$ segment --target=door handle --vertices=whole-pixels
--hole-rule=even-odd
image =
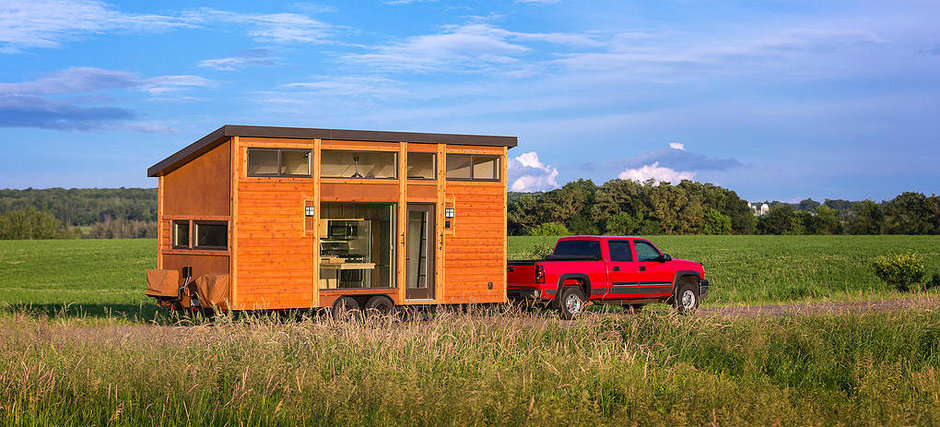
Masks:
[[[644,266],[640,266],[639,269],[639,271],[646,271],[646,267]]]
[[[613,271],[620,271],[620,267],[613,267]]]

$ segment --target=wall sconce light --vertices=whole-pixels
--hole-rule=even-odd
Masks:
[[[305,206],[305,216],[310,217],[316,216],[315,215],[315,206]]]
[[[455,209],[453,208],[445,208],[445,218],[454,218],[455,216]]]

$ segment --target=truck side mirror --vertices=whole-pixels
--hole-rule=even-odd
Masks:
[[[667,262],[672,260],[672,257],[668,253],[666,254],[661,255],[659,261],[662,262]]]

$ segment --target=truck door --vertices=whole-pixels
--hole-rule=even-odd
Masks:
[[[660,262],[661,252],[649,242],[635,239],[634,244],[636,252],[636,257],[638,269],[637,274],[638,286],[636,295],[639,297],[667,297],[671,294],[674,277],[674,273],[672,269],[663,262]]]
[[[605,298],[614,300],[634,297],[633,293],[637,287],[638,283],[637,274],[637,264],[633,258],[629,240],[608,240],[609,260],[607,264],[609,281],[611,285],[610,290]]]

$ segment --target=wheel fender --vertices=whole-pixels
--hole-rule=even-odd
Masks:
[[[673,282],[672,293],[673,297],[675,297],[677,291],[678,283],[683,277],[688,277],[690,276],[696,278],[696,280],[700,280],[700,275],[697,271],[691,270],[683,270],[676,272]]]
[[[562,289],[563,289],[564,285],[563,285],[566,280],[579,280],[582,284],[582,290],[585,295],[585,300],[590,299],[591,293],[591,286],[589,277],[585,274],[581,273],[571,273],[569,274],[565,274],[559,277],[557,284],[556,293],[556,299],[560,298]]]

